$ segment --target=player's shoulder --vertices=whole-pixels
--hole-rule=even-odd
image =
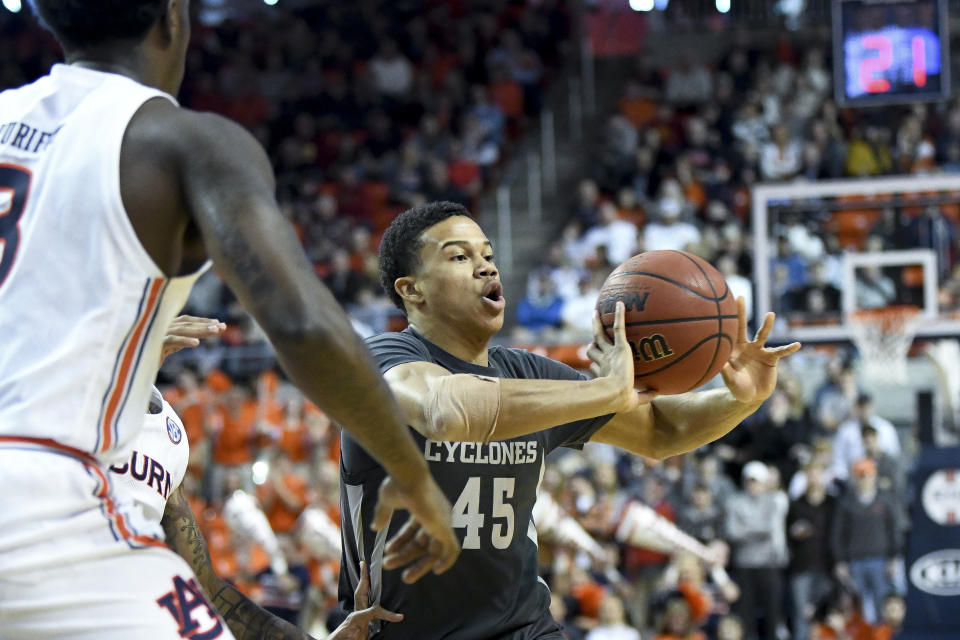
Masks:
[[[546,379],[569,380],[581,379],[583,375],[567,365],[542,355],[534,353],[526,349],[496,345],[488,349],[488,357],[491,363],[495,363],[497,367],[512,377],[531,379]]]
[[[408,331],[393,331],[373,335],[366,338],[365,342],[369,349],[375,354],[384,352],[399,351],[405,351],[422,355],[425,359],[429,359],[430,355],[427,345],[413,333]]]
[[[255,138],[240,125],[222,116],[212,113],[196,111],[181,107],[164,98],[157,97],[146,101],[132,118],[126,133],[124,143],[151,150],[153,154],[169,154],[182,159],[241,152],[260,147]]]

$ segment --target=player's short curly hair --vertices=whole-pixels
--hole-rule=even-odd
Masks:
[[[405,311],[403,300],[395,290],[394,284],[397,279],[412,274],[419,266],[419,256],[423,246],[421,235],[425,230],[450,217],[459,216],[471,217],[469,211],[463,206],[454,202],[440,201],[416,206],[404,212],[392,221],[382,238],[379,251],[379,272],[381,285],[386,293],[398,308]]]
[[[43,25],[51,31],[65,49],[83,49],[126,40],[136,40],[142,38],[156,21],[167,10],[168,0],[30,0],[34,10]]]

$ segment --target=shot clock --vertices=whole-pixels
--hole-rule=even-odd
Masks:
[[[843,106],[863,106],[939,100],[949,96],[949,39],[946,6],[948,0],[833,0],[834,77],[837,103]]]

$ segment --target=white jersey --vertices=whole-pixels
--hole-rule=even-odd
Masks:
[[[189,456],[189,445],[181,419],[156,388],[152,388],[149,410],[143,421],[143,427],[131,444],[128,454],[123,462],[112,465],[109,470],[113,473],[114,490],[121,501],[132,501],[142,507],[145,516],[152,521],[159,523],[164,511],[166,502],[170,495],[180,484],[187,468]]]
[[[164,331],[185,302],[197,274],[167,279],[140,244],[121,200],[119,168],[122,139],[131,118],[146,101],[157,97],[175,102],[172,96],[123,76],[66,65],[55,65],[50,74],[29,85],[0,93],[0,336],[0,441],[49,440],[95,456],[108,463],[117,462],[141,426],[159,364]]]

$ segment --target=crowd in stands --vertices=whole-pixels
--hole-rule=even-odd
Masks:
[[[839,108],[834,101],[826,43],[795,46],[786,37],[767,49],[732,48],[713,68],[687,57],[674,68],[654,68],[642,54],[623,83],[622,93],[610,113],[591,162],[575,192],[569,192],[568,224],[547,252],[548,261],[529,275],[526,294],[518,306],[519,338],[525,341],[571,340],[590,330],[590,319],[585,313],[607,274],[625,258],[644,250],[684,249],[702,256],[721,270],[736,295],[743,295],[752,309],[751,186],[758,182],[806,181],[908,174],[922,175],[960,172],[960,101],[865,110]],[[958,309],[959,274],[954,273],[960,251],[960,195],[944,192],[871,198],[859,197],[768,203],[773,214],[770,231],[773,307],[782,322],[839,320],[842,280],[840,251],[927,248],[937,251],[941,306]],[[874,308],[895,304],[920,304],[921,274],[918,269],[895,268],[857,273],[857,299],[861,307]]]
[[[542,541],[542,573],[552,589],[551,609],[572,640],[715,640],[767,639],[886,640],[895,637],[904,617],[903,551],[907,493],[900,435],[860,390],[849,363],[838,356],[813,403],[806,403],[788,362],[774,395],[753,418],[714,445],[663,462],[636,458],[601,444],[563,453],[547,465],[542,487],[610,553],[600,560],[577,548]],[[185,106],[222,113],[246,125],[267,149],[277,171],[280,200],[318,271],[364,332],[394,328],[391,306],[377,290],[375,250],[380,232],[398,210],[435,198],[470,203],[496,177],[497,167],[538,108],[547,71],[561,63],[570,29],[564,2],[495,1],[476,13],[468,0],[398,2],[333,2],[266,20],[196,28],[182,99]],[[774,51],[734,49],[713,69],[689,59],[675,69],[654,69],[640,61],[607,123],[593,171],[579,183],[562,236],[545,251],[545,266],[531,273],[526,296],[516,304],[523,342],[545,341],[588,333],[599,285],[615,264],[641,250],[673,248],[692,250],[718,266],[736,294],[751,300],[752,257],[747,237],[751,185],[759,180],[791,180],[960,170],[960,102],[862,113],[838,109],[831,99],[830,76],[822,50],[780,44]],[[336,612],[338,536],[338,434],[337,427],[270,368],[262,353],[224,360],[224,349],[263,341],[213,273],[199,283],[188,311],[230,322],[222,347],[195,350],[199,358],[172,358],[162,377],[165,394],[183,419],[192,451],[185,484],[219,572],[265,606],[317,633]],[[776,273],[785,278],[782,310],[831,308],[838,284],[833,258],[841,239],[799,219],[780,230]],[[715,550],[714,561],[658,552],[617,540],[620,517],[631,502],[641,502]],[[897,209],[876,219],[877,231],[854,242],[926,246],[956,254],[956,218],[942,207],[929,207],[918,217]],[[13,86],[42,74],[57,59],[53,42],[33,28],[11,21],[0,37],[0,85]],[[251,497],[276,535],[278,549],[238,532],[225,505],[237,495]]]

